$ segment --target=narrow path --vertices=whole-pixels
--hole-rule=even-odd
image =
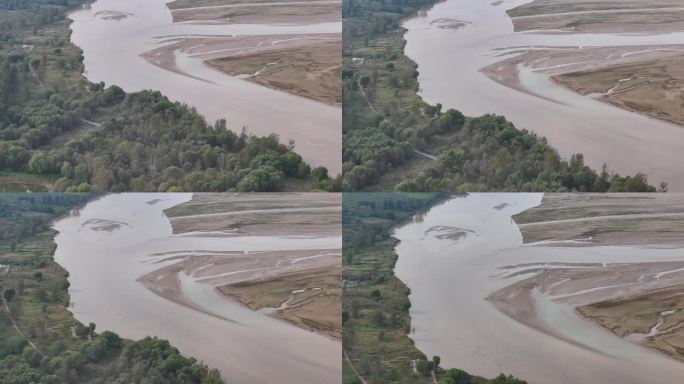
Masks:
[[[519,228],[522,228],[538,226],[543,226],[551,224],[560,224],[578,222],[592,222],[610,220],[630,220],[641,219],[664,218],[680,217],[684,216],[684,212],[677,213],[652,213],[616,215],[609,215],[588,217],[569,219],[544,221],[518,224]]]
[[[634,8],[594,10],[571,11],[558,13],[544,13],[511,17],[514,19],[520,20],[525,19],[530,19],[548,17],[556,17],[578,15],[614,14],[627,13],[638,13],[661,12],[678,12],[684,10],[682,7],[662,7],[660,8]]]
[[[43,357],[46,357],[43,353],[32,341],[28,339],[25,335],[20,329],[12,316],[8,303],[4,297],[3,295],[2,299],[5,309],[12,324],[12,325],[19,335],[26,339],[29,345],[35,350]]]
[[[271,7],[293,5],[309,5],[332,4],[339,4],[340,0],[312,0],[310,1],[295,1],[273,2],[258,2],[248,3],[228,4],[222,5],[202,6],[194,7],[176,8],[172,8],[170,12],[183,11],[210,10],[213,9],[236,8],[247,7]]]
[[[413,152],[423,157],[436,161],[437,159],[437,157],[433,155],[426,153],[416,149],[413,149]]]
[[[97,127],[101,127],[101,124],[96,122],[92,121],[82,118],[80,118],[80,122],[81,121],[92,126]]]
[[[47,88],[43,82],[41,81],[32,65],[29,64],[29,67],[32,74],[35,79],[44,90],[47,90]]]
[[[371,103],[365,91],[363,86],[361,85],[360,80],[357,79],[357,84],[366,102],[370,109],[378,115],[380,115],[373,105]]]
[[[347,352],[343,348],[343,354],[346,361],[350,368],[361,382],[363,384],[368,384],[354,366],[348,356]]]
[[[435,370],[431,371],[431,376],[433,383],[434,384],[438,384],[437,381],[435,371],[433,371]]]

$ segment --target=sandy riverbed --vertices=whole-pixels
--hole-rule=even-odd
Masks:
[[[253,252],[230,256],[209,254],[188,258],[144,276],[140,281],[157,293],[183,303],[179,274],[190,276],[196,281],[214,286],[222,294],[266,315],[290,322],[302,328],[337,338],[340,336],[341,319],[341,253],[339,248],[268,252]],[[182,236],[206,235],[214,237],[255,236],[291,236],[333,238],[341,236],[341,196],[337,194],[199,194],[190,201],[167,210],[174,234]],[[177,258],[177,254],[165,255],[160,261]]]

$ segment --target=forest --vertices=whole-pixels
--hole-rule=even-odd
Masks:
[[[38,384],[77,383],[81,384],[140,383],[217,384],[223,383],[218,370],[211,370],[195,359],[182,356],[168,341],[150,337],[137,341],[126,340],[109,331],[98,332],[96,324],[80,324],[69,311],[68,274],[53,260],[55,231],[50,228],[51,221],[94,198],[95,194],[30,194],[2,193],[0,197],[0,289],[3,303],[0,309],[0,382],[8,384]]]
[[[347,191],[511,191],[647,192],[666,191],[668,186],[664,183],[657,188],[649,184],[647,175],[639,174],[624,177],[611,172],[605,165],[599,172],[585,165],[583,156],[578,153],[564,160],[546,139],[526,130],[517,128],[502,116],[490,115],[468,118],[455,109],[444,110],[440,104],[428,105],[418,95],[418,68],[403,52],[405,42],[400,21],[422,8],[433,4],[435,0],[392,0],[386,1],[348,0],[343,2],[343,187]]]
[[[341,178],[332,179],[323,167],[313,169],[294,151],[295,143],[281,144],[278,136],[257,137],[245,131],[236,133],[227,129],[224,121],[209,123],[194,109],[169,100],[158,92],[148,91],[127,94],[120,87],[89,83],[81,74],[84,68],[82,52],[70,42],[70,31],[64,14],[73,7],[82,4],[81,0],[19,0],[0,2],[0,191],[67,191],[71,192],[172,191],[224,191],[337,190],[341,189]]]
[[[428,384],[436,382],[440,384],[525,384],[525,381],[503,374],[491,380],[469,374],[457,368],[441,368],[439,356],[428,357],[418,350],[408,335],[411,329],[409,288],[395,276],[393,271],[397,258],[394,248],[397,240],[391,237],[392,229],[414,215],[451,196],[445,193],[345,193],[343,197],[343,277],[344,283],[343,306],[343,384]]]

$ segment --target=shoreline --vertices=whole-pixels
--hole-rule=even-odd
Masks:
[[[244,127],[250,134],[261,137],[277,134],[284,145],[294,139],[296,151],[312,167],[325,166],[332,176],[341,173],[341,162],[331,149],[342,139],[333,134],[339,122],[340,108],[271,88],[234,78],[203,64],[196,58],[184,55],[177,60],[172,52],[150,59],[150,49],[153,55],[176,45],[191,45],[197,41],[220,35],[220,39],[211,38],[211,46],[227,42],[234,45],[237,40],[251,39],[255,47],[263,35],[297,35],[306,36],[324,33],[339,33],[339,24],[333,23],[277,26],[250,24],[235,24],[224,26],[210,24],[172,24],[170,15],[160,15],[158,9],[168,10],[167,5],[155,0],[135,10],[136,17],[129,17],[120,24],[92,18],[92,14],[103,9],[117,9],[128,10],[136,3],[131,0],[116,4],[109,0],[101,0],[90,9],[82,9],[69,13],[71,34],[70,41],[84,52],[86,66],[84,73],[89,81],[116,84],[129,93],[145,89],[156,89],[172,101],[194,107],[209,122],[226,119],[228,129],[239,134]],[[117,51],[125,53],[116,55],[122,66],[132,66],[132,71],[115,71],[109,63]],[[171,63],[179,69],[169,69],[155,63],[156,58]],[[100,35],[106,34],[111,41],[110,47],[99,45]],[[211,54],[211,48],[202,49],[201,40],[195,47],[195,51]],[[129,34],[128,29],[141,32]],[[239,49],[249,49],[246,43]]]

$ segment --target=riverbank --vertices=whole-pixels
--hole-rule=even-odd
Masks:
[[[243,36],[239,40],[211,37],[200,42],[196,39],[188,40],[180,44],[162,48],[162,55],[170,58],[164,68],[175,70],[175,51],[179,49],[194,57],[201,57],[207,65],[232,76],[241,78],[269,88],[305,97],[331,105],[339,106],[341,102],[341,54],[341,35],[337,33],[321,34],[303,34],[263,36]],[[175,1],[167,4],[175,23],[206,24],[307,25],[338,22],[341,10],[341,2],[336,0],[304,1],[285,2],[271,1],[239,2],[214,1],[191,5],[183,1]],[[148,60],[155,60],[160,53],[159,49],[145,54]]]
[[[250,133],[261,136],[276,135],[284,142],[292,140],[303,158],[314,166],[325,166],[333,176],[341,172],[339,150],[341,138],[339,134],[341,108],[301,96],[300,90],[292,90],[300,95],[287,93],[291,83],[274,84],[278,80],[276,72],[270,88],[236,76],[231,76],[207,64],[208,60],[266,54],[270,51],[296,46],[309,50],[315,49],[318,37],[340,41],[340,20],[323,22],[275,23],[255,20],[238,23],[215,23],[221,12],[212,11],[213,20],[201,20],[194,22],[175,22],[164,0],[155,0],[150,2],[99,0],[89,8],[72,13],[72,41],[84,51],[86,76],[92,81],[119,85],[126,91],[138,91],[144,89],[156,89],[170,98],[193,107],[209,121],[225,119],[227,128],[238,134],[244,128]],[[314,73],[319,65],[321,78],[325,77],[326,61],[317,62],[317,58],[310,57],[297,71],[299,77],[305,76],[300,72],[309,65]],[[131,14],[117,22],[106,18],[113,12]],[[116,71],[111,69],[111,62],[124,63],[128,71]],[[319,98],[318,91],[308,85],[304,89],[309,97]],[[109,41],[106,47],[101,44],[104,38]],[[326,60],[334,61],[334,57],[325,56]],[[323,99],[333,91],[327,90]]]
[[[594,33],[640,33],[653,34],[680,31],[684,30],[684,7],[679,0],[614,0],[599,2],[588,0],[573,0],[569,1],[549,0],[534,0],[509,10],[516,32],[540,30],[551,30],[567,32]]]
[[[0,279],[5,305],[0,307],[0,382],[21,382],[27,379],[36,382],[55,380],[94,383],[105,381],[132,381],[140,375],[185,383],[223,383],[218,372],[183,356],[166,341],[148,337],[136,341],[124,339],[94,323],[84,324],[76,320],[68,310],[70,303],[68,273],[54,259],[56,232],[50,228],[49,223],[67,216],[72,209],[77,209],[94,198],[91,194],[16,194],[2,193],[0,203],[5,208],[0,211],[0,224],[5,228],[0,238]],[[159,356],[174,360],[177,364],[171,369]],[[64,370],[60,363],[70,358],[71,370]],[[22,228],[32,228],[32,235],[23,234]],[[191,377],[184,373],[188,370],[195,372]],[[9,289],[14,293],[8,296]]]
[[[243,24],[248,23],[281,24],[305,24],[331,22],[339,21],[341,10],[341,1],[337,0],[282,1],[264,1],[260,0],[236,1],[217,0],[191,3],[183,0],[176,0],[167,4],[173,17],[174,22],[197,23],[207,22],[228,24],[233,23]]]
[[[261,85],[309,98],[328,104],[340,106],[341,100],[341,42],[338,37],[323,35],[318,42],[316,35],[309,38],[314,41],[300,47],[272,49],[265,52],[248,54],[236,57],[224,57],[208,60],[207,64],[232,76],[238,76]]]

